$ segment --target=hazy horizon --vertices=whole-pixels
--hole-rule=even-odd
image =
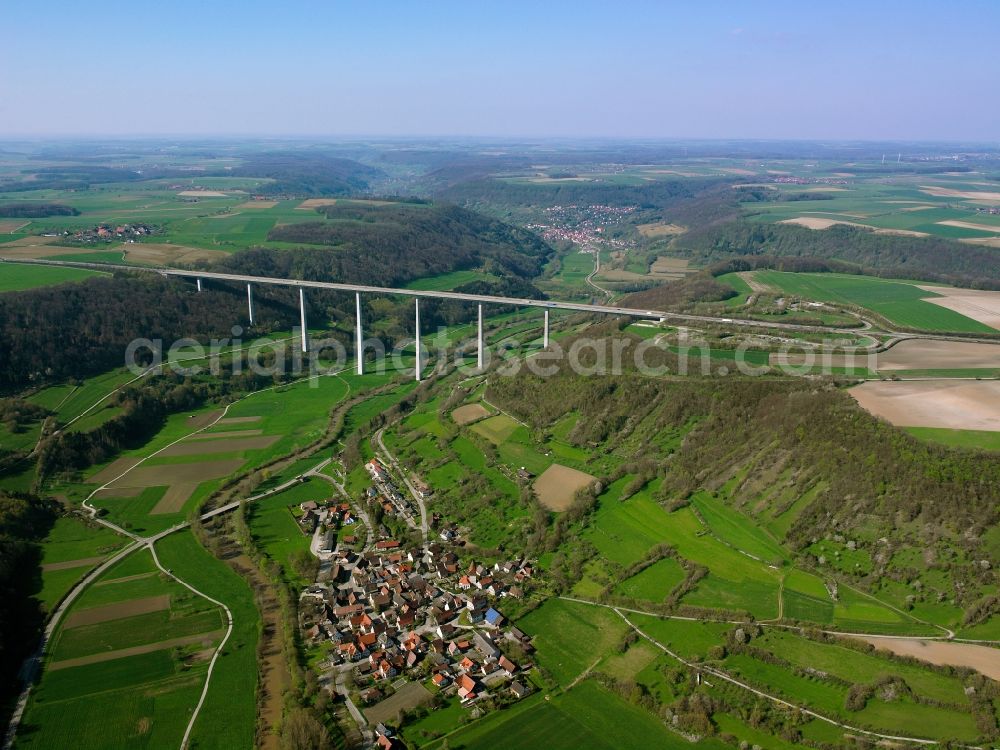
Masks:
[[[7,42],[0,51],[0,65],[14,73],[0,80],[0,138],[172,137],[605,139],[636,140],[782,140],[994,142],[1000,138],[1000,98],[991,95],[1000,66],[995,50],[1000,5],[968,1],[955,8],[889,1],[876,9],[855,1],[817,10],[786,1],[746,7],[717,3],[694,8],[642,2],[623,7],[589,3],[509,4],[473,7],[449,1],[424,7],[399,3],[360,7],[221,2],[207,7],[184,0],[160,9],[108,2],[79,6],[64,1],[6,8]]]

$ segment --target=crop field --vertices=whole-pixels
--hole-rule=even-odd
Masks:
[[[534,490],[542,506],[554,511],[562,511],[567,510],[571,507],[577,491],[585,488],[595,481],[596,477],[578,470],[558,464],[551,464],[538,478],[534,484]]]
[[[938,296],[914,284],[868,277],[829,273],[793,273],[773,271],[755,271],[754,278],[785,293],[816,301],[855,305],[870,309],[898,325],[933,331],[945,331],[983,333],[993,332],[994,328],[925,300]]]
[[[608,655],[628,629],[623,620],[610,610],[558,599],[549,599],[541,606],[518,621],[518,627],[533,637],[538,662],[552,677],[557,684],[566,686],[597,662]]]
[[[210,596],[226,604],[233,613],[234,630],[216,665],[206,700],[194,728],[192,743],[207,747],[248,747],[253,745],[256,711],[257,662],[256,653],[260,619],[249,583],[226,564],[216,559],[201,547],[189,531],[170,535],[156,544],[161,563],[184,580]]]
[[[870,628],[870,632],[924,632],[926,627],[872,599],[841,586],[838,602],[832,601],[821,580],[808,572],[788,567],[788,557],[780,545],[750,519],[703,493],[695,496],[693,506],[668,513],[651,499],[652,488],[646,488],[624,502],[617,500],[630,477],[612,483],[599,499],[599,507],[583,534],[605,560],[625,567],[639,561],[656,544],[669,544],[681,558],[706,567],[709,572],[683,599],[683,603],[702,607],[749,611],[760,619],[776,618],[779,612],[779,590],[787,618],[857,629]],[[668,560],[659,562],[616,587],[621,595],[661,602],[679,576],[676,561]],[[573,590],[580,596],[594,596],[600,589],[588,568],[588,576]]]
[[[1000,451],[1000,432],[990,431],[962,430],[927,427],[908,427],[907,432],[922,440],[952,447],[974,450]]]
[[[432,291],[449,291],[470,283],[478,281],[490,281],[498,278],[490,274],[472,270],[462,270],[416,280],[405,286],[410,289]]]
[[[97,585],[91,586],[74,604],[49,647],[47,667],[26,711],[25,732],[19,733],[17,747],[108,746],[133,747],[177,745],[205,678],[208,654],[221,637],[223,625],[220,609],[155,570],[149,552],[139,552],[104,573]]]
[[[479,403],[470,403],[454,409],[451,416],[457,425],[466,425],[472,423],[489,416],[492,413]]]
[[[561,292],[565,294],[578,296],[590,288],[586,283],[586,278],[594,269],[594,259],[591,253],[573,252],[559,257],[560,269],[548,282],[539,282],[539,287],[544,291],[554,294]]]
[[[648,489],[641,491],[623,503],[618,500],[624,487],[630,482],[630,477],[623,477],[610,485],[600,497],[598,509],[585,536],[606,559],[624,565],[628,565],[638,561],[655,545],[666,540],[669,516],[652,500]]]
[[[822,643],[798,637],[783,631],[768,629],[763,636],[754,642],[759,646],[802,668],[813,668],[847,681],[869,683],[886,674],[901,676],[918,696],[940,702],[966,707],[970,702],[961,679],[869,654],[836,643]]]
[[[0,292],[16,291],[83,280],[100,274],[95,272],[69,268],[62,268],[51,266],[36,266],[5,263],[0,278]]]
[[[316,478],[307,478],[303,483],[297,484],[282,492],[255,502],[249,509],[249,525],[255,541],[268,556],[280,564],[285,575],[297,586],[304,586],[307,582],[302,580],[294,571],[292,560],[294,555],[308,549],[311,537],[301,531],[290,508],[308,500],[323,501],[331,496],[333,488],[327,481]]]
[[[616,591],[628,597],[656,602],[661,602],[680,583],[684,580],[686,574],[681,564],[671,558],[665,558],[657,562],[619,584]]]
[[[970,177],[959,175],[898,176],[890,180],[867,181],[854,175],[844,175],[836,186],[803,189],[801,185],[777,185],[777,201],[747,204],[754,220],[773,222],[797,222],[820,231],[834,222],[868,227],[877,232],[935,236],[969,241],[986,240],[1000,232],[1000,224],[995,217],[976,211],[982,204],[977,202],[994,194]],[[809,192],[816,192],[816,200],[803,199]],[[788,201],[781,198],[795,194],[799,199]]]
[[[866,725],[881,731],[893,731],[903,726],[914,735],[935,739],[953,737],[966,741],[972,741],[978,734],[973,718],[963,706],[948,708],[917,703],[902,697],[888,702],[873,697],[862,711],[854,712],[845,709],[847,689],[843,682],[837,682],[817,676],[809,677],[793,673],[777,665],[742,654],[726,657],[724,665],[728,670],[745,678],[750,682],[802,703],[825,715]]]
[[[46,610],[50,610],[69,590],[79,580],[102,560],[124,545],[125,539],[103,526],[85,522],[75,517],[59,517],[42,543],[42,565],[41,569],[42,587],[39,596]]]
[[[851,395],[868,411],[898,426],[996,432],[1000,430],[1000,380],[916,380],[912,381],[870,381],[850,389]]]
[[[725,634],[732,626],[720,623],[678,620],[629,613],[629,618],[632,623],[649,636],[684,658],[691,658],[706,654],[709,650],[725,641]]]
[[[512,436],[519,426],[517,422],[512,418],[504,414],[499,414],[479,422],[473,427],[473,431],[481,435],[497,445],[502,443]]]
[[[655,717],[622,699],[588,679],[572,689],[549,700],[530,700],[508,711],[501,712],[458,732],[449,738],[449,746],[473,750],[502,747],[514,750],[543,747],[559,750],[575,750],[583,747],[598,750],[645,750],[651,747],[679,750],[690,747],[699,750],[720,750],[726,746],[716,740],[710,739],[693,744],[669,730]]]
[[[700,492],[692,497],[692,503],[713,534],[733,547],[772,565],[781,565],[787,561],[787,555],[777,542],[743,515],[706,492]]]
[[[364,388],[386,381],[386,376],[352,375],[323,377],[253,394],[231,406],[226,417],[218,420],[221,413],[216,407],[207,407],[193,412],[171,415],[163,428],[145,446],[125,452],[121,458],[92,472],[88,484],[79,486],[78,491],[114,480],[108,491],[101,494],[98,504],[106,508],[110,518],[138,530],[148,531],[164,529],[177,522],[190,507],[204,499],[227,477],[250,466],[262,464],[320,438],[328,424],[329,412],[355,388]],[[206,424],[212,427],[195,435],[191,434]],[[233,436],[236,431],[248,437]]]
[[[1000,371],[1000,345],[984,343],[952,341],[916,340],[911,339],[901,341],[887,350],[877,354],[877,368],[881,371],[891,372],[895,371],[930,370],[934,369]]]

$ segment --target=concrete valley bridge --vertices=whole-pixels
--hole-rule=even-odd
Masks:
[[[484,358],[483,304],[541,308],[543,312],[543,349],[549,346],[549,312],[554,309],[568,311],[629,317],[663,322],[672,321],[696,325],[705,324],[785,331],[857,335],[862,328],[837,328],[745,319],[698,315],[608,305],[508,297],[447,291],[420,290],[334,282],[315,281],[146,266],[38,259],[0,258],[0,262],[66,267],[105,272],[124,271],[155,274],[193,280],[200,292],[204,280],[210,280],[245,285],[249,319],[252,326],[255,320],[253,286],[258,285],[298,288],[299,298],[302,351],[309,351],[305,300],[307,289],[318,289],[354,293],[356,302],[355,333],[358,353],[356,367],[359,374],[363,373],[361,294],[414,297],[416,357],[415,378],[421,380],[420,302],[421,298],[464,301],[478,304],[477,361],[482,370]],[[865,332],[888,334],[898,339],[909,338],[951,339],[948,335],[877,330],[869,326]],[[997,341],[961,337],[963,341],[978,340],[993,344]]]

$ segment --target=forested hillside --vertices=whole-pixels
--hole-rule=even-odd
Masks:
[[[488,272],[525,278],[537,276],[552,249],[532,233],[453,205],[444,204],[398,203],[379,205],[346,203],[323,208],[329,221],[298,223],[277,227],[270,232],[268,239],[324,247],[320,249],[239,253],[221,262],[223,268],[244,273],[265,274],[307,279],[395,286],[400,286],[414,279],[464,269],[481,267]]]
[[[79,283],[0,294],[0,390],[6,394],[33,384],[89,376],[123,365],[127,345],[136,338],[163,339],[165,348],[181,337],[196,337],[207,343],[210,337],[230,338],[233,325],[246,322],[245,297],[232,293],[195,293],[191,285],[150,275],[118,275],[112,278],[93,278]],[[291,294],[275,290],[260,291],[256,300],[259,331],[290,325],[298,317]]]
[[[371,181],[382,174],[379,170],[349,159],[333,157],[320,153],[271,152],[249,157],[242,164],[226,173],[233,176],[268,178],[272,181],[260,185],[255,191],[263,195],[338,196],[362,192],[367,189]]]
[[[837,260],[853,263],[871,273],[907,278],[914,277],[976,288],[1000,288],[1000,266],[995,249],[930,237],[911,237],[883,234],[844,225],[836,225],[820,231],[791,225],[761,223],[739,220],[694,229],[681,237],[675,245],[704,261],[713,261],[735,256],[774,256]]]
[[[829,382],[744,377],[653,379],[628,372],[620,376],[577,376],[563,364],[557,376],[542,378],[528,373],[491,379],[487,398],[542,433],[567,414],[579,415],[567,439],[577,445],[626,459],[649,477],[661,476],[657,499],[670,508],[682,507],[699,490],[709,491],[762,527],[780,516],[790,520],[779,541],[805,563],[874,591],[883,586],[908,585],[909,603],[949,601],[965,610],[968,623],[984,619],[998,604],[988,596],[996,587],[996,552],[983,538],[1000,518],[1000,457],[987,453],[954,451],[922,443],[862,410],[846,392]],[[821,560],[812,545],[824,540],[838,549],[860,555],[868,564],[839,567],[839,560]]]
[[[440,191],[439,198],[468,205],[485,204],[500,206],[522,206],[539,207],[585,203],[662,209],[730,184],[732,179],[706,178],[693,178],[681,180],[662,180],[643,185],[631,185],[606,182],[563,182],[552,184],[517,182],[489,177],[460,183]]]
[[[11,690],[18,687],[16,676],[22,661],[36,645],[43,617],[38,602],[32,597],[39,589],[41,550],[38,542],[47,532],[56,517],[54,503],[42,500],[32,495],[0,491],[0,687],[0,701],[5,702],[10,698]]]

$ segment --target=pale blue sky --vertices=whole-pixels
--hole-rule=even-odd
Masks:
[[[743,2],[562,2],[548,1],[459,2],[202,0],[49,2],[4,3],[0,13],[0,135],[436,135],[786,138],[1000,140],[1000,2]]]

